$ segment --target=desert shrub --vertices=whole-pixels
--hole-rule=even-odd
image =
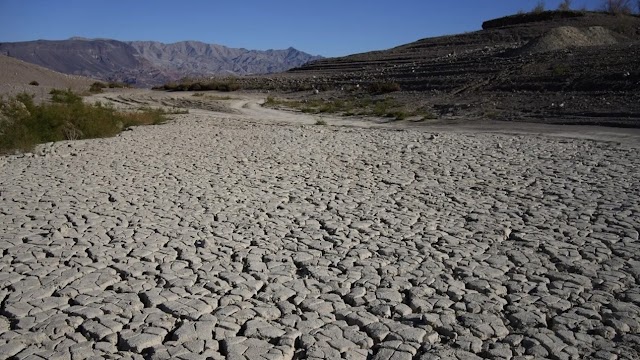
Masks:
[[[166,121],[165,115],[169,113],[174,114],[184,114],[186,110],[175,110],[170,112],[165,110],[147,107],[143,107],[137,111],[121,113],[117,114],[119,119],[121,122],[121,128],[127,128],[132,126],[151,125],[156,125],[161,124]]]
[[[386,117],[393,118],[396,120],[404,120],[412,115],[403,110],[393,110],[385,115]]]
[[[368,90],[370,93],[375,94],[384,94],[398,91],[402,90],[399,84],[394,82],[374,82],[369,85]]]
[[[169,108],[155,108],[148,106],[143,106],[138,108],[138,112],[149,113],[154,113],[159,115],[178,114],[189,114],[189,109],[173,106]],[[164,116],[158,117],[158,122],[152,124],[159,124],[163,122]]]
[[[29,82],[29,85],[35,86],[39,86],[39,82],[38,82],[34,80],[34,81]]]
[[[585,11],[581,10],[580,11],[572,10],[567,11],[544,11],[537,13],[530,12],[525,14],[520,12],[518,14],[504,17],[483,22],[482,27],[485,30],[517,25],[543,21],[547,21],[559,19],[564,19],[577,18],[586,16]]]
[[[241,87],[239,83],[233,78],[227,79],[200,81],[186,79],[179,82],[173,82],[151,88],[154,90],[177,91],[217,91],[230,92],[239,90]]]
[[[568,11],[571,9],[572,1],[573,0],[564,0],[559,4],[558,9],[559,10],[564,11]]]
[[[104,90],[103,89],[107,87],[107,85],[101,82],[94,82],[90,87],[89,91],[92,93],[100,93]]]
[[[427,120],[433,120],[438,119],[438,117],[435,113],[428,111],[430,112],[426,112],[426,111],[421,114],[422,116],[422,121]]]
[[[211,95],[207,95],[206,98],[212,100],[231,100],[238,99],[230,96],[223,96]]]
[[[632,0],[603,0],[602,5],[604,11],[615,14],[619,14],[621,13],[628,14],[632,12]]]
[[[331,100],[313,99],[300,101],[279,99],[269,96],[262,106],[294,109],[309,114],[332,113],[347,116],[361,115],[366,116],[388,117],[398,120],[403,120],[414,116],[418,116],[430,118],[434,116],[424,109],[410,110],[392,98],[388,97],[383,99],[363,98],[352,98]]]
[[[396,106],[395,102],[391,99],[387,98],[380,101],[375,102],[374,107],[373,105],[372,115],[383,117],[390,113],[392,109]]]
[[[545,5],[544,1],[540,0],[532,10],[533,13],[541,13],[545,11]]]
[[[322,119],[318,119],[317,121],[316,119],[315,125],[323,125],[321,126],[327,125],[327,122],[326,121]]]
[[[132,87],[128,84],[121,82],[110,82],[106,85],[110,88],[129,88]]]
[[[63,90],[56,89],[52,89],[50,92],[52,102],[57,103],[70,104],[81,103],[82,99],[79,95],[75,94],[71,89]]]
[[[212,81],[203,85],[203,89],[208,90],[212,90],[230,92],[239,90],[241,88],[239,84],[233,79],[227,79],[229,80],[216,81]]]
[[[314,89],[313,85],[312,85],[309,83],[302,83],[294,86],[293,89],[295,91],[310,91]]]
[[[158,124],[165,121],[163,110],[146,109],[130,112],[117,112],[113,107],[100,104],[85,104],[80,97],[69,90],[51,90],[52,103],[35,104],[32,95],[24,93],[12,98],[0,100],[0,110],[5,120],[0,123],[0,153],[8,153],[14,151],[29,151],[37,144],[47,142],[105,137],[114,136],[128,126]]]
[[[570,71],[570,70],[569,66],[563,63],[559,63],[561,64],[557,64],[553,65],[551,69],[554,76],[562,76],[567,75]]]
[[[6,100],[4,98],[0,98],[0,127],[3,127],[2,130],[11,123],[15,121],[20,121],[30,116],[35,106],[33,101],[34,95],[26,93],[20,93],[14,97]]]
[[[116,88],[130,88],[130,85],[122,82],[110,82],[106,83],[97,81],[93,83],[90,87],[90,92],[95,93],[99,93],[103,91],[104,89],[109,88],[111,89]]]

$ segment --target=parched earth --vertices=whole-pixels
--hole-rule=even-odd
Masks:
[[[20,359],[82,359],[86,358],[213,359],[637,359],[640,355],[640,164],[637,142],[620,143],[537,135],[374,128],[305,125],[264,121],[259,110],[244,105],[235,115],[194,110],[164,125],[132,129],[115,138],[50,144],[39,147],[35,154],[0,158],[0,176],[0,357]]]

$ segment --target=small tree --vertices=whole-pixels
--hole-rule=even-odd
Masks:
[[[540,0],[537,4],[532,11],[534,13],[540,13],[545,11],[545,5],[544,1]]]
[[[603,0],[603,7],[605,11],[615,14],[623,13],[627,14],[632,12],[631,0]]]
[[[564,0],[559,4],[558,9],[559,10],[564,11],[568,11],[571,9],[572,1],[573,0]]]

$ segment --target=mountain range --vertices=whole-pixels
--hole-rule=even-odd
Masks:
[[[157,85],[187,77],[201,77],[227,75],[241,75],[264,74],[281,72],[321,58],[290,48],[283,50],[250,50],[194,41],[186,41],[168,44],[150,41],[135,41],[127,42],[109,39],[88,39],[75,37],[67,40],[40,40],[24,42],[0,43],[0,54],[15,58],[63,73],[86,76],[101,80],[122,82],[141,87]]]

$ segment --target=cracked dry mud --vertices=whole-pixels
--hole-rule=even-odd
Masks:
[[[34,156],[0,158],[1,291],[0,357],[20,359],[148,358],[153,359],[513,359],[637,359],[640,354],[640,245],[638,241],[640,202],[640,163],[636,146],[530,135],[431,133],[423,131],[266,124],[239,116],[196,112],[164,125],[133,129],[111,139],[57,143],[40,147]]]

